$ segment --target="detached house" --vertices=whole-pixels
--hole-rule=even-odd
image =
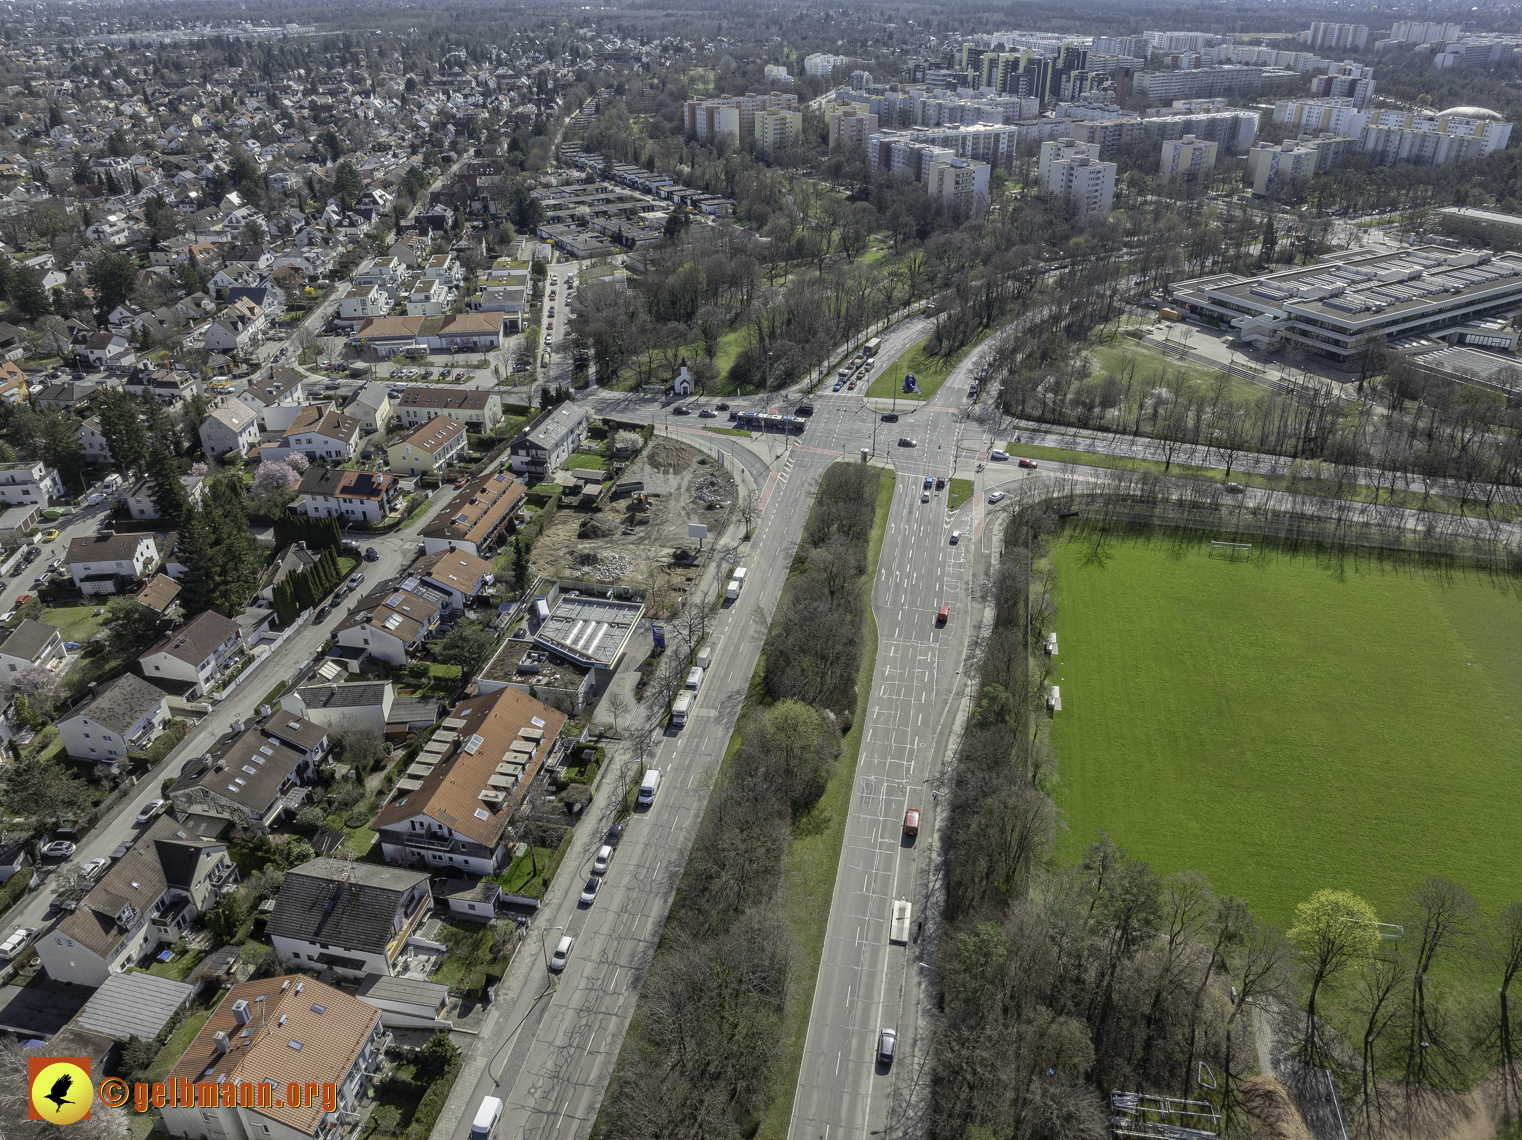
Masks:
[[[542,479],[550,475],[572,456],[586,436],[588,418],[585,409],[570,403],[563,403],[544,412],[526,427],[510,444],[511,465],[513,470],[521,475],[533,475]]]
[[[67,754],[72,758],[112,764],[126,756],[128,750],[145,748],[168,718],[167,693],[134,674],[124,674],[100,688],[88,701],[77,706],[58,722],[57,726]]]
[[[471,601],[490,588],[494,581],[492,563],[463,550],[444,550],[427,555],[415,563],[408,572],[421,579],[422,583],[442,591],[449,598],[449,607],[455,611],[463,611]]]
[[[9,505],[35,505],[45,507],[50,499],[64,497],[64,488],[58,472],[39,461],[0,463],[0,502]]]
[[[300,686],[281,697],[283,708],[304,718],[331,728],[339,728],[350,722],[384,734],[395,700],[393,684],[389,681],[382,682],[314,683]]]
[[[221,457],[234,453],[245,456],[258,443],[259,435],[257,415],[244,401],[232,399],[221,399],[210,409],[198,432],[204,452],[207,456]]]
[[[241,632],[237,623],[213,611],[205,611],[161,638],[137,659],[145,677],[172,692],[178,691],[187,699],[193,699],[208,692],[231,663],[244,652]]]
[[[160,944],[177,942],[198,915],[216,906],[239,881],[237,869],[227,854],[226,844],[190,835],[172,816],[160,816],[122,858],[110,867],[74,910],[35,945],[50,979],[98,988],[112,974],[121,972],[156,953]]]
[[[337,645],[367,651],[371,655],[394,666],[404,666],[428,638],[438,621],[440,606],[409,590],[384,586],[362,600],[339,626],[335,634]]]
[[[225,314],[210,323],[203,336],[204,346],[210,351],[232,356],[255,347],[263,340],[260,334],[262,321],[252,317],[230,314]]]
[[[299,486],[301,497],[293,506],[296,513],[312,517],[335,517],[345,521],[378,524],[385,521],[396,509],[401,497],[400,480],[393,474],[314,467],[305,473]]]
[[[71,540],[65,559],[76,587],[85,595],[102,595],[123,592],[155,566],[159,558],[159,552],[153,536],[145,534],[120,534],[105,532]]]
[[[253,382],[235,397],[251,408],[267,430],[274,432],[284,432],[304,408],[303,377],[291,369],[275,369],[273,376]]]
[[[292,452],[300,452],[313,462],[321,460],[334,465],[346,462],[353,458],[360,436],[360,421],[336,411],[330,403],[302,408],[286,429],[282,439],[276,448],[271,449],[274,458],[281,459]]]
[[[54,626],[29,619],[22,619],[14,628],[0,631],[0,678],[27,668],[36,667],[53,670],[66,656],[60,631]]]
[[[387,452],[390,469],[397,474],[415,475],[439,473],[465,451],[467,440],[466,425],[448,415],[441,415],[433,418],[400,441],[389,446]]]
[[[101,432],[101,425],[98,417],[92,416],[80,423],[79,434],[84,453],[84,461],[91,464],[109,464],[114,462],[109,446]]]
[[[467,699],[446,719],[373,822],[387,862],[486,875],[499,871],[507,855],[507,823],[535,776],[557,751],[565,715],[512,688]]]
[[[124,492],[124,499],[131,517],[138,520],[152,520],[162,517],[159,510],[152,497],[152,482],[146,478],[140,478]],[[179,476],[179,480],[190,503],[194,506],[200,506],[204,493],[204,476]]]
[[[235,738],[218,758],[203,758],[187,769],[168,792],[176,810],[229,820],[263,834],[289,813],[294,814],[306,799],[306,787],[315,780],[317,770],[330,750],[328,730],[285,710],[277,710],[263,721]]]
[[[395,976],[410,940],[434,910],[427,872],[319,857],[288,871],[266,930],[282,963],[296,969],[330,969],[357,980],[368,974]]]
[[[193,1140],[335,1140],[354,1135],[367,1084],[379,1074],[390,1036],[381,1024],[380,1010],[328,985],[298,975],[255,980],[233,986],[170,1073],[166,1081],[177,1086],[209,1083],[228,1089],[268,1090],[245,1100],[234,1096],[214,1108],[167,1105],[159,1110],[166,1134]],[[284,1092],[290,1083],[330,1085],[336,1090],[329,1109],[321,1097],[290,1104]]]

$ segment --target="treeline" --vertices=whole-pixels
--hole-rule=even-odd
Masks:
[[[308,569],[291,574],[273,587],[272,604],[282,625],[289,625],[304,610],[312,608],[341,582],[341,578],[335,547],[323,548],[320,558]]]
[[[337,519],[305,516],[286,513],[276,517],[273,524],[273,534],[276,550],[283,549],[292,543],[305,542],[308,548],[315,550],[340,549],[342,544],[342,532]]]
[[[780,906],[783,862],[797,820],[818,803],[841,752],[842,719],[831,710],[853,697],[865,623],[862,601],[867,551],[880,483],[879,469],[836,463],[823,476],[766,648],[768,662],[797,657],[806,662],[800,670],[777,673],[786,685],[767,684],[767,704],[749,709],[738,727],[741,744],[725,765],[693,845],[663,941],[641,991],[639,1010],[601,1117],[601,1133],[610,1140],[644,1140],[649,1137],[706,1139],[752,1137],[767,1108],[768,1078],[780,1052],[794,954]],[[838,647],[791,639],[798,624],[826,621]],[[822,607],[807,601],[824,594]]]

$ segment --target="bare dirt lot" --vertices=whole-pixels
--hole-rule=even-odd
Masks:
[[[698,572],[689,564],[698,544],[687,536],[690,522],[708,525],[711,543],[721,535],[736,495],[732,477],[718,462],[689,445],[660,437],[620,476],[620,482],[643,480],[647,500],[625,495],[605,501],[596,509],[561,508],[534,547],[531,560],[537,573],[626,585],[653,593],[658,602],[689,589]]]

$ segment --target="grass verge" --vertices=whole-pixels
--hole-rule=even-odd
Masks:
[[[954,478],[949,481],[947,506],[948,510],[954,511],[971,498],[974,492],[974,485],[972,480],[960,478]]]
[[[823,796],[794,829],[794,838],[784,858],[783,912],[788,934],[797,950],[798,965],[789,982],[789,995],[783,1015],[783,1038],[768,1090],[768,1108],[757,1133],[757,1140],[785,1140],[789,1126],[842,847],[856,765],[867,720],[878,641],[871,600],[879,555],[884,539],[896,480],[891,470],[884,469],[882,476],[863,583],[867,620],[867,633],[857,677],[858,702],[851,730],[844,736],[842,754]]]
[[[704,430],[714,433],[749,438],[752,433],[744,430],[731,428],[708,426]]]
[[[926,402],[933,397],[951,373],[989,334],[990,330],[983,330],[961,349],[948,356],[937,356],[926,351],[931,339],[927,336],[883,369],[872,382],[867,394],[870,398],[893,398],[915,399],[915,396],[903,396],[901,382],[906,373],[914,373],[918,384],[918,399]]]

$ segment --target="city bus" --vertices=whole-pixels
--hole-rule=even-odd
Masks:
[[[761,431],[777,431],[789,433],[801,433],[805,428],[805,421],[793,416],[746,412],[740,412],[736,417],[736,426],[742,430]]]

